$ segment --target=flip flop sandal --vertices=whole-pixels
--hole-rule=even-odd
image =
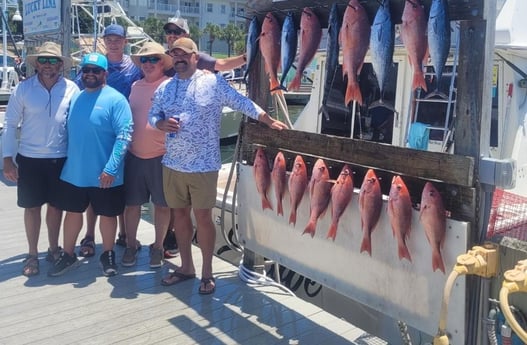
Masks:
[[[79,250],[79,256],[82,257],[93,257],[95,254],[95,245],[94,238],[90,236],[86,236],[85,238],[81,240],[80,244],[81,246]]]
[[[216,285],[215,284],[215,278],[211,277],[212,278],[203,278],[201,279],[201,283],[198,292],[200,293],[198,294],[206,295],[211,294],[215,292]],[[210,286],[213,288],[208,288]]]
[[[39,274],[39,261],[37,256],[33,255],[28,255],[23,262],[24,262],[24,266],[22,272],[23,276],[29,277],[34,276]]]
[[[161,280],[161,284],[165,286],[169,286],[188,280],[193,279],[197,276],[194,274],[186,274],[176,271],[174,271],[166,277]]]

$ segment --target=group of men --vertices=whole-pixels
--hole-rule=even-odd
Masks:
[[[181,266],[161,280],[163,285],[171,285],[197,276],[190,249],[193,236],[192,211],[196,221],[196,234],[203,258],[199,293],[208,294],[215,291],[212,263],[215,233],[211,212],[215,204],[218,172],[221,166],[219,142],[219,132],[222,106],[228,106],[279,130],[287,128],[285,124],[272,118],[256,104],[230,87],[221,75],[205,72],[231,69],[245,64],[245,55],[218,60],[199,52],[195,42],[190,39],[187,21],[179,17],[170,19],[164,27],[168,50],[153,42],[146,42],[138,52],[130,57],[124,54],[126,35],[123,27],[116,24],[109,25],[103,34],[107,54],[89,53],[82,58],[81,69],[75,83],[64,78],[61,73],[69,70],[71,59],[61,54],[59,44],[45,42],[36,53],[26,59],[36,69],[36,74],[18,85],[12,93],[6,112],[3,142],[4,177],[18,184],[18,205],[23,208],[29,248],[22,273],[29,277],[39,273],[38,243],[42,205],[47,204],[46,222],[48,227],[49,247],[46,259],[53,263],[47,275],[60,276],[78,264],[75,245],[83,224],[83,212],[87,213],[87,234],[81,242],[80,256],[95,255],[94,231],[95,219],[98,215],[103,249],[100,260],[104,276],[117,275],[117,264],[113,248],[117,230],[118,216],[124,215],[118,242],[126,246],[121,262],[122,266],[134,266],[140,245],[136,238],[142,204],[151,200],[154,205],[155,242],[150,246],[150,264],[152,268],[161,267],[165,251],[167,229],[173,228],[180,252]],[[58,243],[63,210],[65,214],[63,228],[63,249]],[[20,138],[17,146],[16,133],[20,124]]]

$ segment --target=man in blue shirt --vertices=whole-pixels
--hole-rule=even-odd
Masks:
[[[61,178],[64,182],[58,192],[62,195],[59,205],[66,213],[64,224],[64,251],[47,274],[51,276],[61,276],[78,262],[74,252],[75,244],[83,222],[82,214],[90,204],[95,214],[100,216],[100,229],[103,240],[103,251],[100,260],[104,275],[112,276],[118,273],[113,248],[117,225],[117,216],[123,213],[125,205],[125,197],[123,183],[124,167],[123,162],[131,136],[133,125],[130,107],[126,98],[115,89],[105,84],[108,65],[106,57],[98,53],[91,53],[84,56],[81,63],[85,89],[72,99],[69,116],[67,120],[68,140],[67,160],[62,171]]]

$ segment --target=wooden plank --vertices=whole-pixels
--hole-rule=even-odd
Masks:
[[[474,161],[470,158],[459,156],[414,150],[358,140],[296,131],[288,131],[278,132],[256,123],[247,123],[242,126],[242,137],[239,161],[249,165],[253,163],[255,149],[259,146],[264,146],[271,168],[277,151],[282,151],[286,159],[286,170],[291,171],[295,157],[298,153],[303,157],[310,175],[316,159],[323,158],[327,164],[332,180],[337,178],[344,164],[348,164],[353,171],[354,186],[358,189],[368,168],[374,168],[380,181],[383,194],[388,196],[393,175],[398,174],[402,176],[409,190],[414,208],[418,209],[424,184],[433,177],[437,179],[434,184],[440,193],[452,219],[471,222],[475,219],[474,206],[476,201],[474,188],[469,183]]]
[[[471,187],[473,183],[474,160],[470,157],[423,151],[367,141],[291,130],[279,132],[254,123],[246,123],[242,129],[244,149],[249,144],[257,144],[309,155],[322,157],[365,167],[370,167],[408,176],[423,178],[467,187]]]

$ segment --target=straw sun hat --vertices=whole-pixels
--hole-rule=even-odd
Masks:
[[[154,42],[146,42],[136,54],[131,54],[131,58],[136,65],[140,67],[141,63],[140,62],[140,57],[145,56],[156,56],[160,58],[163,62],[163,66],[165,71],[170,69],[173,67],[173,63],[172,59],[169,55],[165,53],[165,50],[162,45]]]
[[[52,42],[45,42],[37,49],[37,53],[26,56],[26,61],[33,66],[35,66],[38,57],[55,57],[60,58],[63,62],[63,70],[69,70],[72,65],[72,59],[69,57],[63,56],[61,52],[61,48],[59,44]]]

